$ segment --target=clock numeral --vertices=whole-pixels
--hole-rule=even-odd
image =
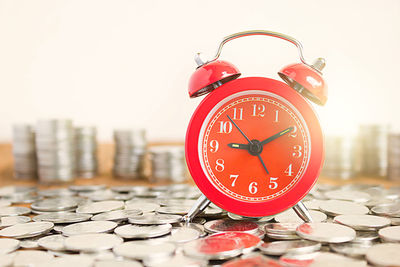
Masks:
[[[231,186],[234,187],[235,187],[235,185],[236,181],[239,176],[240,175],[232,175],[231,173],[230,178],[230,179],[234,178],[233,179]]]
[[[275,118],[274,122],[279,122],[279,110],[275,110]]]
[[[215,153],[218,151],[219,147],[219,142],[216,140],[211,140],[210,143],[210,152]]]
[[[277,188],[278,187],[278,183],[276,182],[278,179],[278,177],[270,177],[270,180],[269,189],[273,189],[272,190]]]
[[[233,108],[233,119],[236,120],[243,120],[243,108]]]
[[[265,110],[265,106],[262,104],[256,105],[258,104],[254,104],[253,107],[253,111],[252,116],[264,117],[265,113],[264,115]]]
[[[292,176],[293,174],[292,168],[292,164],[290,164],[287,169],[286,169],[284,173],[288,175],[286,176]]]
[[[233,125],[232,124],[230,121],[222,121],[218,122],[220,123],[220,128],[218,133],[231,133]]]
[[[224,171],[224,160],[222,159],[217,159],[216,162],[216,168],[215,166],[216,171],[220,172]]]
[[[295,137],[293,138],[297,137],[297,128],[294,124],[293,129],[289,134],[288,136],[291,137]]]
[[[258,186],[257,182],[253,182],[249,184],[249,193],[253,194],[257,193],[258,189],[257,188],[257,184]]]
[[[294,147],[293,145],[294,153],[293,151],[292,156],[296,158],[300,158],[302,155],[302,147],[299,145],[295,145]]]

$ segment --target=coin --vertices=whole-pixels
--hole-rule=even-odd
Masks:
[[[144,213],[154,212],[154,211],[160,207],[160,205],[155,203],[138,202],[137,200],[127,201],[125,204],[125,209],[128,210],[140,210]]]
[[[328,199],[339,200],[350,201],[362,203],[362,202],[366,202],[371,199],[371,196],[367,193],[359,191],[345,190],[335,190],[331,191],[328,191],[324,193],[326,197],[330,198]]]
[[[41,190],[37,192],[38,195],[44,197],[55,197],[68,196],[72,196],[76,195],[76,193],[66,188],[58,188],[54,189],[51,189]]]
[[[279,262],[273,259],[264,256],[258,253],[253,253],[245,255],[238,259],[233,259],[228,261],[221,265],[223,267],[233,267],[252,266],[272,266],[277,267],[282,266]]]
[[[274,219],[274,216],[256,217],[247,217],[235,214],[228,212],[228,217],[233,220],[249,220],[257,222],[268,222]]]
[[[207,238],[220,239],[223,241],[226,239],[233,239],[238,241],[242,246],[242,253],[248,253],[254,250],[259,247],[262,243],[261,239],[255,235],[243,232],[238,232],[232,231],[228,232],[216,233]]]
[[[189,206],[170,206],[168,207],[164,206],[156,209],[157,214],[158,213],[165,214],[171,214],[184,215],[188,213],[191,207]]]
[[[31,211],[31,209],[24,207],[1,207],[0,210],[0,215],[1,217],[6,216],[16,216],[29,214]]]
[[[183,226],[185,227],[181,227],[173,228],[170,236],[169,239],[170,242],[179,243],[185,243],[196,239],[200,237],[201,232],[197,229],[193,227]]]
[[[390,225],[391,224],[391,220],[387,218],[370,215],[354,215],[346,214],[348,215],[344,215],[336,216],[333,221],[341,224],[346,225],[356,230],[370,231],[374,231],[379,229]]]
[[[98,251],[111,249],[116,246],[123,243],[123,239],[115,235],[111,234],[101,233],[95,234],[88,234],[76,235],[68,237],[64,240],[64,245],[66,249],[73,251],[92,252],[96,252]]]
[[[373,231],[356,231],[356,238],[353,240],[351,241],[354,243],[370,243],[379,239],[379,236],[377,232]]]
[[[286,253],[299,254],[311,253],[312,252],[317,251],[321,248],[321,244],[317,242],[305,240],[290,240],[288,241],[284,241],[264,242],[259,248],[262,253],[269,255],[275,256],[279,256]]]
[[[383,228],[378,231],[380,238],[386,242],[400,242],[400,226],[391,226],[389,227]]]
[[[13,262],[15,254],[16,253],[11,253],[9,254],[0,254],[0,266],[13,266]]]
[[[78,206],[78,202],[76,199],[63,197],[65,198],[55,198],[39,200],[31,204],[31,208],[40,211],[57,211],[70,210],[75,208]]]
[[[144,225],[163,224],[172,223],[176,223],[180,221],[182,217],[178,215],[160,214],[144,214],[140,216],[133,216],[128,219],[130,223]]]
[[[125,225],[117,227],[114,231],[116,234],[124,238],[148,238],[161,236],[170,233],[172,228],[171,224],[149,225],[133,225],[127,224],[129,225]]]
[[[267,233],[278,234],[296,234],[296,231],[297,227],[302,223],[294,222],[290,222],[288,223],[269,223],[265,225],[265,230]]]
[[[52,259],[53,257],[52,255],[43,251],[33,250],[23,250],[21,251],[17,251],[15,254],[13,262],[14,266],[38,266],[42,264],[44,264]]]
[[[0,197],[10,197],[16,194],[25,194],[29,193],[34,192],[36,191],[36,187],[32,186],[3,186],[5,187],[0,187]]]
[[[95,262],[94,267],[140,267],[144,266],[139,262],[130,260],[121,260],[111,259],[109,260],[99,260]]]
[[[73,185],[69,186],[69,189],[73,191],[82,192],[86,192],[102,190],[106,188],[106,185],[102,184],[98,184],[96,185]]]
[[[383,204],[375,206],[371,209],[372,212],[377,215],[395,217],[400,217],[400,203],[392,203],[390,204]]]
[[[348,242],[346,243],[342,243],[330,244],[329,247],[334,251],[341,254],[352,257],[359,258],[363,258],[367,251],[372,245],[372,243],[360,243]]]
[[[48,267],[54,267],[52,266],[63,267],[77,266],[82,267],[89,267],[93,266],[94,260],[92,257],[83,255],[62,255],[64,256],[57,257],[52,259],[44,264],[43,264],[39,266]]]
[[[81,222],[89,220],[92,216],[91,214],[80,214],[69,212],[65,212],[63,213],[46,213],[38,215],[33,217],[33,221],[39,221],[37,222],[44,221],[51,222],[55,224],[74,223]]]
[[[0,228],[2,228],[6,227],[20,223],[26,223],[31,221],[30,217],[24,216],[5,216],[0,218]]]
[[[123,201],[110,200],[108,201],[102,201],[90,203],[79,206],[76,210],[77,213],[95,214],[100,213],[116,210],[121,209],[123,209],[124,205]]]
[[[18,249],[20,245],[20,241],[15,239],[7,238],[1,238],[0,241],[0,254],[4,254],[9,253]]]
[[[400,260],[400,244],[394,243],[386,243],[384,244],[377,244],[368,249],[366,253],[366,258],[371,264],[379,266],[391,267],[392,266],[399,266]]]
[[[201,259],[216,260],[224,260],[232,258],[241,254],[242,253],[243,245],[240,241],[236,239],[226,238],[215,238],[205,237],[184,244],[183,249],[185,255],[192,257]]]
[[[282,223],[300,223],[304,222],[296,213],[293,209],[289,209],[285,211],[274,216],[275,220],[276,221]],[[312,218],[313,222],[321,222],[326,220],[327,216],[323,213],[319,211],[314,210],[310,210],[309,212]]]
[[[62,232],[65,236],[69,236],[82,234],[97,233],[111,232],[113,229],[117,227],[117,223],[110,221],[89,221],[85,222],[81,222],[68,225],[62,228]]]
[[[231,231],[240,231],[250,233],[256,233],[258,229],[258,224],[254,222],[248,221],[239,221],[229,220],[219,219],[221,220],[216,220],[210,221],[204,224],[205,230],[208,232],[213,233]]]
[[[27,222],[29,223],[17,224],[13,225],[0,230],[0,236],[16,238],[18,239],[32,237],[44,234],[48,232],[53,228],[54,224],[50,222]]]
[[[43,237],[38,240],[38,245],[44,248],[45,249],[55,251],[60,251],[65,250],[64,241],[66,238],[65,236],[58,234],[56,235],[51,235]]]
[[[286,254],[280,257],[279,262],[285,266],[293,266],[295,263],[295,266],[309,266],[318,267],[335,266],[358,267],[364,267],[367,265],[364,261],[347,257],[341,255],[328,252],[313,252],[315,253],[303,254]]]
[[[356,234],[355,230],[349,227],[343,225],[331,223],[305,223],[297,227],[296,233],[301,237],[305,239],[318,242],[337,243],[347,242],[351,241],[355,238]]]
[[[176,247],[171,243],[159,243],[148,241],[131,241],[118,245],[113,248],[113,252],[117,255],[125,258],[143,260],[150,257],[169,257],[173,255],[175,251]]]
[[[107,221],[105,220],[114,221],[123,221],[128,220],[128,217],[134,216],[138,216],[143,214],[141,210],[116,210],[114,211],[113,211],[102,213],[97,214],[92,217],[91,220],[98,221],[96,220],[100,220]]]
[[[370,211],[369,210],[366,206],[356,203],[348,201],[338,200],[328,200],[322,203],[321,202],[320,208],[323,212],[331,216],[334,216],[350,214],[366,214]]]

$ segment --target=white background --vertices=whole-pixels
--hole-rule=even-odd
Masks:
[[[221,39],[228,34],[251,29],[266,29],[288,34],[303,42],[306,60],[311,61],[318,57],[325,57],[327,61],[324,76],[329,86],[329,100],[326,106],[317,110],[327,133],[354,132],[360,123],[389,123],[400,129],[399,81],[400,43],[400,1],[393,0],[375,1],[292,1],[180,0],[153,1],[149,0],[78,0],[74,1],[46,0],[9,1],[0,0],[0,141],[9,141],[11,137],[11,124],[25,122],[32,123],[41,118],[72,118],[77,125],[89,124],[98,126],[101,141],[111,141],[113,129],[123,127],[145,127],[151,140],[183,140],[189,118],[201,99],[189,99],[187,91],[188,80],[195,67],[193,57],[196,52],[203,52],[205,60],[212,57]],[[277,71],[285,65],[298,61],[296,48],[291,44],[278,39],[261,37],[247,37],[226,44],[221,57],[235,64],[245,76],[264,76],[278,79]]]

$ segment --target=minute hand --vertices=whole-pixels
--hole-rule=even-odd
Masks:
[[[261,145],[264,145],[276,139],[281,136],[286,134],[292,131],[295,128],[292,126],[288,128],[279,132],[276,134],[266,139],[261,142]]]

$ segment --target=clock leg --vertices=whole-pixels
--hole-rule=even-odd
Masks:
[[[185,223],[189,223],[194,217],[206,209],[210,203],[210,200],[207,199],[205,195],[202,194],[197,200],[196,202],[191,208],[188,213],[184,217],[183,215],[183,220]]]
[[[299,217],[305,222],[312,222],[312,218],[308,210],[304,204],[300,201],[294,206],[293,207],[294,210]]]

